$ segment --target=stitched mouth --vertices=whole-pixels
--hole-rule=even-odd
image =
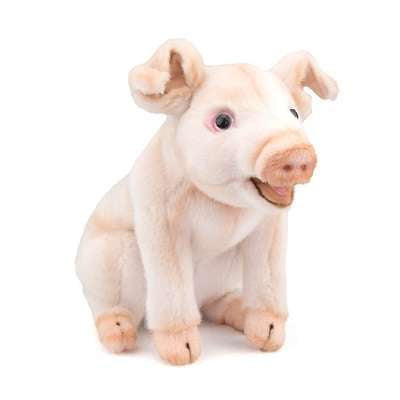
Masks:
[[[267,201],[279,207],[285,207],[289,206],[292,202],[294,197],[294,191],[293,186],[271,186],[268,182],[264,182],[257,178],[250,178],[251,181],[255,187],[260,196],[264,198]]]

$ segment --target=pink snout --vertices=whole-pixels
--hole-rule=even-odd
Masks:
[[[314,149],[310,144],[304,143],[306,144],[298,144],[292,147],[278,152],[269,157],[263,170],[262,174],[265,181],[274,186],[282,186],[286,187],[302,183],[307,183],[311,178],[316,165],[317,159]]]

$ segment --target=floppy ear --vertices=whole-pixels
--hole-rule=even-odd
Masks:
[[[184,111],[188,107],[190,99],[194,91],[202,82],[204,78],[204,67],[202,59],[200,55],[194,47],[184,39],[167,40],[145,64],[136,67],[131,70],[129,74],[129,83],[132,95],[136,103],[140,106],[151,112],[171,114],[178,114]]]
[[[323,71],[319,67],[314,58],[307,52],[302,51],[290,54],[284,57],[273,67],[272,71],[279,76],[289,89],[299,111],[304,119],[311,113],[311,96],[304,91],[304,87],[309,87],[321,98],[334,100],[338,93],[338,87],[336,81],[329,76]]]

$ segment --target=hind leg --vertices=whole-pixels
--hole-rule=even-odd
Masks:
[[[205,318],[210,321],[219,324],[224,324],[230,326],[236,330],[243,331],[244,325],[245,311],[242,298],[240,291],[234,291],[228,293],[217,299],[209,303],[205,304],[202,308],[202,312]]]
[[[91,231],[84,233],[77,256],[77,273],[82,283],[84,292],[94,317],[100,341],[109,350],[116,353],[131,350],[135,347],[137,329],[144,315],[144,306],[145,294],[143,270],[141,266],[140,255],[133,232],[120,230],[116,231]]]

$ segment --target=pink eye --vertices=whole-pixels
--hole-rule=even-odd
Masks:
[[[232,118],[229,114],[225,113],[220,113],[215,117],[214,124],[217,130],[225,130],[229,129],[232,125]]]

